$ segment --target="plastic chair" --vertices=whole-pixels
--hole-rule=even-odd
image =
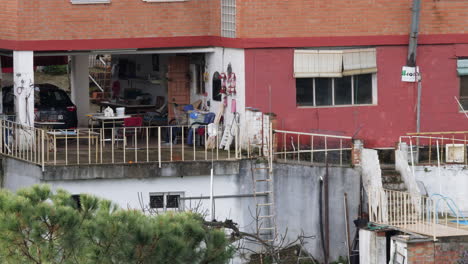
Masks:
[[[203,122],[195,122],[191,124],[188,134],[187,139],[187,144],[192,145],[193,143],[194,137],[193,139],[194,133],[194,129],[196,135],[200,135],[200,136],[204,135],[205,131],[205,127],[203,126],[206,126],[211,123],[213,123],[216,115],[214,113],[210,112],[210,113],[205,114]],[[201,140],[197,141],[201,143]],[[205,137],[200,137],[203,138]]]
[[[127,142],[126,138],[130,136],[132,137],[132,142],[134,142],[136,135],[136,133],[141,132],[141,129],[138,127],[141,127],[143,123],[143,118],[139,116],[135,117],[124,118],[123,127],[119,128],[117,132],[117,137],[123,138],[124,142],[124,147],[126,147],[127,143]],[[125,130],[125,135],[124,133]]]

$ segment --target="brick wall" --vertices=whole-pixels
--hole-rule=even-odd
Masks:
[[[20,29],[17,40],[40,40],[95,39],[131,38],[144,37],[204,36],[209,35],[219,36],[220,32],[219,18],[220,8],[219,0],[191,0],[184,2],[172,2],[150,3],[139,0],[112,0],[112,4],[71,5],[70,0],[19,0],[19,20],[18,25]],[[0,35],[0,39],[5,38]]]
[[[468,263],[468,238],[464,237],[452,237],[448,238],[440,238],[435,242],[432,241],[416,243],[407,243],[408,255],[408,264],[443,264],[464,263]]]
[[[148,3],[141,0],[112,0],[112,4],[72,5],[69,0],[2,0],[0,4],[0,17],[2,24],[0,31],[0,39],[36,40],[103,39],[143,37],[204,36],[220,36],[220,0],[189,0],[182,2],[172,2]],[[243,38],[256,38],[334,36],[406,35],[409,31],[411,16],[411,0],[378,1],[374,0],[299,0],[285,1],[237,0],[237,36]],[[465,33],[467,1],[459,0],[422,0],[421,34]]]
[[[0,0],[0,39],[11,40],[16,39],[17,27],[17,0]]]
[[[394,0],[390,1],[370,0],[304,0],[284,1],[238,0],[238,37],[250,38],[261,37],[300,37],[323,36],[353,36],[384,35],[402,35],[409,33],[411,18],[411,0]],[[468,7],[468,1],[458,0],[422,0],[420,30],[422,34],[466,33],[466,11]]]
[[[408,244],[407,250],[408,258],[408,264],[431,264],[435,263],[434,260],[434,242],[430,241],[428,242],[416,243],[412,243]]]

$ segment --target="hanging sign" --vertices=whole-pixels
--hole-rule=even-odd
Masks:
[[[404,66],[402,67],[401,80],[404,82],[413,82],[420,81],[421,79],[419,68],[420,67],[412,67]],[[416,77],[417,75],[417,79]]]

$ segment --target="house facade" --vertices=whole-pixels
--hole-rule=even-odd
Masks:
[[[466,131],[466,115],[459,105],[468,107],[468,38],[466,22],[468,2],[455,0],[421,0],[416,64],[421,77],[418,82],[402,82],[403,68],[407,63],[412,1],[406,0],[383,1],[297,0],[288,1],[226,0],[3,0],[0,4],[0,66],[11,67],[16,103],[16,122],[32,129],[33,138],[24,126],[1,123],[2,187],[13,190],[36,183],[45,183],[69,190],[72,194],[91,193],[114,201],[123,207],[178,210],[200,206],[205,211],[212,210],[210,184],[215,186],[215,212],[218,219],[232,219],[249,232],[259,232],[252,219],[252,211],[272,200],[277,204],[269,210],[275,215],[279,231],[286,233],[289,224],[291,241],[304,230],[311,235],[306,249],[320,260],[325,260],[319,226],[322,180],[330,171],[323,166],[333,156],[336,165],[330,169],[331,188],[330,201],[332,215],[339,215],[348,209],[343,203],[343,193],[349,193],[349,219],[332,218],[330,258],[335,260],[348,252],[344,244],[347,227],[354,231],[352,220],[360,216],[362,165],[367,162],[372,169],[369,174],[380,177],[381,171],[376,151],[370,159],[363,160],[355,139],[361,140],[366,148],[384,149],[394,148],[400,137],[412,132]],[[104,54],[111,54],[112,82],[118,82],[122,90],[138,87],[168,103],[186,104],[198,101],[210,112],[224,114],[224,125],[239,124],[235,150],[203,147],[176,145],[171,141],[176,130],[157,127],[143,129],[141,138],[133,136],[127,149],[126,143],[114,146],[114,128],[102,127],[98,135],[89,133],[88,114],[94,111],[91,104],[89,59]],[[44,65],[64,56],[69,58],[71,99],[77,107],[78,125],[87,136],[80,138],[79,134],[50,134],[33,128],[34,112],[34,93],[24,92],[34,84],[35,66]],[[272,178],[257,180],[272,184],[256,190],[255,169],[258,164],[264,164],[270,162]],[[269,142],[270,132],[262,113],[274,113],[278,142]],[[443,185],[435,169],[431,176],[429,192],[450,185],[449,180]],[[250,149],[250,143],[258,143],[266,156],[253,163],[255,150]],[[413,178],[427,178],[428,169],[420,167],[415,172],[413,163]],[[297,166],[273,163],[277,157],[297,161]],[[278,145],[284,152],[273,157],[269,151]],[[409,157],[399,158],[407,175]],[[457,201],[466,201],[461,184]],[[169,118],[175,117],[175,109],[169,108]],[[168,146],[161,142],[164,137],[171,139]],[[292,135],[278,130],[295,131]],[[464,178],[457,170],[455,176]]]

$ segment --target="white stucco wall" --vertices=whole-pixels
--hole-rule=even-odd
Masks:
[[[223,48],[217,47],[213,53],[207,53],[205,58],[207,71],[209,74],[209,80],[206,84],[205,88],[208,95],[207,100],[210,100],[210,112],[217,113],[223,102],[215,101],[213,99],[212,83],[213,75],[216,71],[220,73],[226,72],[229,63],[231,63],[233,73],[236,75],[236,95],[228,95],[228,104],[224,112],[224,123],[230,125],[234,116],[231,112],[232,100],[236,100],[236,110],[239,114],[241,126],[240,124],[241,131],[244,131],[245,127],[245,57],[244,50],[242,49]],[[199,99],[203,99],[204,96],[197,95],[195,89],[191,89],[191,100],[192,102]]]
[[[416,180],[422,182],[427,190],[428,195],[441,194],[452,199],[464,214],[466,218],[468,215],[468,194],[467,190],[468,182],[468,169],[462,165],[442,165],[440,168],[440,175],[437,166],[415,166],[415,172]]]
[[[399,148],[400,149],[395,150],[395,167],[396,171],[400,172],[401,177],[410,193],[419,193],[419,188],[418,188],[415,175],[413,175],[413,167],[407,162],[412,160],[411,159],[408,154],[408,146],[405,144],[401,144]]]
[[[205,176],[167,177],[162,177],[150,179],[123,179],[68,181],[61,181],[47,182],[55,189],[60,188],[64,189],[73,194],[78,194],[83,193],[92,194],[102,198],[110,200],[117,204],[122,208],[142,209],[138,198],[139,192],[142,196],[144,205],[149,205],[149,197],[150,193],[168,192],[183,192],[185,197],[192,197],[209,196],[210,192],[210,175]],[[217,198],[215,201],[215,216],[217,220],[232,219],[240,222],[243,218],[242,211],[240,207],[239,199],[250,199],[248,198]],[[214,196],[238,194],[238,187],[234,176],[215,176],[214,185]],[[195,207],[200,204],[203,212],[207,212],[209,208],[209,199],[196,199],[192,200],[186,200],[184,208],[187,210]]]
[[[359,232],[359,243],[360,259],[360,263],[378,264],[382,264],[386,263],[386,236],[378,236],[377,232],[361,229]]]

